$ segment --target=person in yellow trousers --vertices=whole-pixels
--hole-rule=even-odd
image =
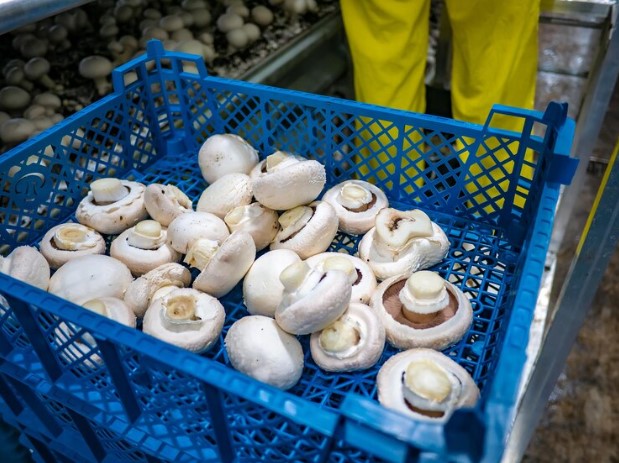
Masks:
[[[445,8],[452,30],[452,65],[451,88],[452,112],[455,119],[483,124],[493,104],[501,104],[530,109],[534,103],[537,62],[539,0],[445,0]],[[341,0],[342,14],[353,62],[355,95],[358,101],[423,113],[426,107],[424,78],[429,35],[429,16],[430,0]],[[521,131],[522,119],[498,116],[492,123],[493,127]],[[378,161],[385,162],[393,153],[389,151],[379,154]],[[469,153],[463,149],[460,158],[465,163]],[[495,182],[502,173],[490,172]],[[376,128],[366,127],[366,136]],[[498,157],[509,156],[499,152]]]

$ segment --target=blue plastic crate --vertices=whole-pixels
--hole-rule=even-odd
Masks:
[[[84,310],[0,273],[0,376],[14,386],[0,388],[6,404],[21,403],[20,413],[33,413],[38,418],[21,425],[52,440],[48,431],[78,435],[96,459],[118,459],[136,451],[135,461],[284,461],[333,462],[482,460],[497,461],[503,450],[525,357],[525,352],[561,182],[569,184],[575,165],[568,156],[575,124],[566,117],[566,105],[551,103],[545,113],[495,106],[484,126],[208,76],[203,63],[194,56],[165,51],[157,41],[149,43],[147,55],[118,68],[113,75],[115,92],[0,158],[0,252],[7,253],[17,245],[36,244],[48,228],[69,219],[93,179],[113,175],[145,182],[174,183],[195,201],[206,186],[197,165],[197,151],[204,140],[214,133],[235,132],[255,146],[263,157],[280,148],[319,160],[327,167],[327,188],[349,177],[368,179],[382,188],[395,208],[422,208],[446,231],[452,245],[447,258],[433,269],[459,286],[470,298],[474,312],[473,325],[462,341],[444,351],[471,373],[483,395],[476,409],[457,411],[446,424],[416,422],[377,405],[375,379],[379,366],[396,351],[388,346],[377,366],[367,371],[335,374],[321,371],[310,358],[307,339],[302,339],[307,363],[299,384],[285,393],[233,371],[225,354],[222,339],[233,322],[246,314],[239,286],[222,300],[228,316],[219,342],[204,357],[192,354]],[[493,115],[502,113],[523,120],[521,134],[492,128]],[[330,249],[355,253],[358,237],[339,233]],[[67,321],[75,327],[61,342],[54,333]],[[106,361],[94,368],[88,358],[100,356]],[[80,358],[73,356],[76,342],[86,354]],[[188,63],[197,67],[198,74],[183,69]],[[533,127],[543,130],[543,137],[533,136]],[[81,450],[77,445],[64,455]]]

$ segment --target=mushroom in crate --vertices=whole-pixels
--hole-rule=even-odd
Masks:
[[[243,173],[230,173],[219,178],[213,183],[208,186],[201,195],[196,209],[198,211],[211,213],[222,219],[232,210],[237,207],[250,204],[253,196],[251,181],[249,176]]]
[[[47,290],[50,283],[50,267],[44,256],[34,247],[26,246],[19,246],[12,251],[7,257],[0,256],[0,272],[44,290]]]
[[[385,341],[385,330],[379,318],[369,306],[358,303],[351,303],[341,317],[323,329],[312,334],[310,340],[311,355],[318,366],[327,371],[353,371],[366,369],[372,367],[378,360],[383,352]]]
[[[408,349],[418,347],[425,347],[441,350],[459,341],[468,330],[472,322],[472,307],[467,297],[457,287],[443,279],[438,274],[428,271],[419,271],[409,276],[401,275],[383,281],[377,288],[370,303],[384,324],[389,343],[400,349]]]
[[[154,300],[144,315],[143,328],[144,332],[162,340],[196,353],[206,352],[212,346],[219,336],[223,327],[225,316],[225,311],[223,306],[216,298],[197,290],[189,288],[180,288],[172,291],[164,296]]]
[[[162,226],[167,227],[178,215],[192,211],[192,201],[180,189],[173,185],[151,184],[145,188],[144,201],[146,209],[151,218],[159,222]]]
[[[282,330],[272,318],[258,315],[244,317],[234,323],[227,332],[224,342],[228,358],[235,369],[258,380],[284,390],[289,389],[297,383],[302,375],[304,363],[303,351],[300,342],[292,335]]]
[[[41,241],[40,246],[41,252],[48,262],[52,269],[56,269],[60,267],[70,260],[86,255],[97,254],[104,254],[106,250],[106,246],[105,241],[99,233],[89,227],[81,224],[71,223],[64,223],[51,228],[44,236]]]
[[[363,236],[358,247],[360,257],[368,263],[380,281],[398,275],[407,274],[430,267],[441,261],[447,254],[449,247],[449,242],[443,230],[435,223],[421,210],[400,211],[392,208],[384,208],[377,214],[375,226]]]
[[[217,180],[227,174],[234,173],[240,173],[249,174],[254,167],[258,162],[258,153],[248,142],[239,136],[232,134],[217,134],[211,136],[204,142],[199,151],[198,158],[199,167],[204,178],[209,184],[213,184]]]
[[[90,187],[90,192],[79,204],[76,211],[76,217],[79,223],[90,227],[104,234],[118,234],[147,218],[148,214],[144,202],[144,196],[145,186],[141,183],[111,178],[104,178],[91,182]]]
[[[467,371],[448,357],[437,351],[431,349],[419,348],[401,352],[387,360],[380,370],[377,377],[378,399],[383,406],[424,421],[446,421],[455,409],[463,407],[473,407],[479,398],[479,389]]]
[[[323,196],[322,199],[332,205],[339,220],[339,229],[346,233],[359,235],[365,233],[374,227],[376,217],[380,210],[388,207],[388,200],[385,194],[376,186],[361,180],[348,180],[337,185],[328,190]]]

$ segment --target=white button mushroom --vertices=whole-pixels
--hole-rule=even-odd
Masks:
[[[251,15],[254,22],[260,26],[264,27],[267,26],[273,22],[273,14],[270,9],[262,5],[258,5],[251,10]]]
[[[60,267],[70,260],[84,255],[99,254],[104,254],[106,249],[106,243],[102,236],[94,230],[89,227],[80,224],[72,223],[64,223],[51,228],[43,237],[40,244],[40,250],[52,269],[56,269]]]
[[[248,205],[239,206],[233,209],[224,217],[224,221],[232,232],[237,231],[243,231],[249,233],[252,237],[256,246],[256,250],[259,251],[265,248],[272,242],[279,230],[278,216],[276,212],[263,206],[259,203],[255,202]]]
[[[174,290],[153,302],[145,313],[143,321],[143,331],[157,338],[196,353],[201,353],[209,350],[218,338],[223,326],[225,318],[225,309],[217,299],[209,295],[190,288],[181,288]]]
[[[140,183],[112,178],[104,178],[91,182],[90,187],[90,192],[79,204],[76,211],[76,217],[79,222],[105,234],[117,234],[134,225],[141,220],[145,219],[148,215],[144,204],[144,196],[145,186]]]
[[[339,252],[325,252],[309,257],[306,261],[311,268],[321,271],[325,271],[331,268],[341,269],[347,273],[352,286],[351,301],[365,304],[369,303],[371,297],[377,286],[377,282],[373,272],[367,263],[357,257]]]
[[[13,119],[8,119],[0,124],[0,138],[6,145],[12,145],[20,143],[24,141],[34,134],[36,130],[35,124],[30,120],[19,118],[15,118]]]
[[[163,226],[167,227],[177,216],[186,212],[192,211],[192,201],[179,189],[173,185],[151,184],[146,187],[144,194],[144,205],[149,215]]]
[[[359,243],[359,254],[361,258],[368,262],[378,279],[382,280],[396,275],[407,274],[429,267],[441,261],[447,253],[449,248],[449,242],[443,230],[436,224],[421,210],[401,211],[387,208],[380,211],[376,217],[375,227],[365,234]]]
[[[139,276],[147,272],[156,268],[165,263],[177,262],[181,259],[181,255],[167,244],[167,231],[157,222],[153,220],[145,220],[126,230],[113,240],[110,247],[110,255],[124,263],[131,271],[134,276]]]
[[[244,317],[234,323],[229,330],[224,341],[228,357],[233,367],[243,373],[258,380],[284,390],[292,388],[299,380],[302,374],[304,365],[302,348],[300,342],[293,336],[283,331],[273,319],[258,315]]]
[[[44,290],[47,290],[50,282],[50,268],[44,256],[33,247],[27,246],[21,246],[16,248],[6,257],[0,256],[0,272]]]
[[[472,322],[472,307],[467,297],[456,287],[433,272],[419,271],[407,278],[406,275],[395,276],[384,281],[377,288],[372,297],[371,304],[381,319],[386,330],[388,341],[397,348],[404,349],[416,347],[426,347],[441,350],[459,341],[468,330]]]
[[[87,255],[71,260],[58,269],[50,279],[48,291],[53,294],[77,304],[81,304],[91,299],[105,297],[114,297],[122,299],[127,288],[133,280],[131,273],[125,264],[111,257],[104,255]]]
[[[226,38],[229,44],[232,48],[232,50],[239,50],[245,48],[250,42],[249,38],[247,34],[242,27],[240,28],[231,30],[226,33]]]
[[[227,174],[234,173],[240,173],[249,174],[254,166],[258,163],[258,153],[249,143],[239,136],[232,134],[221,134],[211,136],[204,142],[199,151],[198,160],[202,175],[209,184],[213,183],[218,179]]]
[[[189,270],[177,263],[166,263],[146,273],[135,280],[130,284],[125,293],[124,298],[125,303],[131,308],[137,317],[142,317],[151,303],[158,297],[163,297],[166,288],[170,290],[184,287],[188,287],[191,282],[191,275]]]
[[[441,422],[446,421],[455,409],[463,407],[473,407],[479,398],[479,390],[471,377],[465,369],[443,354],[434,350],[421,348],[404,351],[390,358],[381,368],[377,376],[378,400],[384,406],[423,421]]]
[[[200,198],[197,205],[196,211],[209,212],[223,219],[227,213],[236,207],[250,204],[253,196],[251,181],[250,177],[243,173],[230,173],[219,178],[205,189]]]
[[[182,254],[187,254],[189,250],[198,239],[206,239],[220,242],[226,239],[230,234],[226,225],[223,220],[213,214],[205,212],[187,212],[180,215],[173,220],[168,227],[167,232],[167,240],[173,249]]]
[[[4,86],[0,91],[0,109],[5,110],[9,112],[22,110],[28,106],[31,100],[30,94],[28,92],[21,88],[13,86]]]
[[[29,60],[24,67],[24,72],[27,78],[33,81],[37,81],[49,89],[59,89],[63,87],[58,85],[49,77],[48,73],[50,69],[50,62],[44,58],[36,57]]]
[[[275,313],[275,319],[281,328],[292,334],[309,334],[324,328],[339,318],[346,309],[350,301],[351,287],[348,276],[340,270],[330,270],[325,273],[313,270],[304,261],[288,266],[280,275],[280,280],[284,287],[282,300]]]
[[[306,206],[299,206],[284,213],[278,218],[281,228],[270,247],[272,249],[290,249],[296,252],[303,259],[327,250],[337,232],[338,220],[333,208],[329,203],[318,201]]]
[[[287,210],[302,205],[308,204],[317,198],[326,182],[326,175],[325,168],[317,161],[311,160],[278,151],[269,156],[251,172],[255,199],[269,208],[275,210]]]
[[[216,297],[222,297],[234,288],[236,284],[240,282],[255,260],[256,250],[253,238],[247,233],[238,231],[233,233],[220,244],[216,241],[202,240],[196,241],[186,255],[185,262],[193,267],[200,269],[201,273],[196,277],[193,283],[193,288],[203,291]]]
[[[252,43],[256,41],[260,38],[261,34],[260,28],[255,24],[251,23],[245,23],[241,29],[246,36],[249,43]]]
[[[344,314],[334,322],[325,328],[312,334],[310,340],[311,355],[318,366],[327,371],[353,371],[366,369],[372,367],[378,360],[383,352],[385,341],[385,330],[379,318],[369,306],[358,303],[351,303]]]
[[[237,29],[241,28],[244,22],[242,17],[237,14],[233,13],[225,13],[218,18],[216,23],[218,30],[224,33]]]
[[[261,315],[274,317],[276,309],[282,300],[284,287],[279,278],[282,271],[289,266],[293,264],[301,261],[300,257],[293,251],[285,249],[270,251],[261,256],[252,264],[243,281],[243,299],[249,313],[253,315]]]
[[[82,77],[93,80],[97,89],[99,95],[103,95],[107,93],[111,90],[111,85],[106,78],[112,72],[113,66],[111,62],[106,57],[94,55],[82,59],[79,64],[79,72]]]
[[[388,201],[386,195],[377,187],[367,182],[359,180],[348,180],[337,185],[327,191],[323,196],[323,201],[329,202],[334,208],[339,220],[339,229],[345,233],[356,234],[364,234],[374,226],[376,216],[381,209],[388,207]]]

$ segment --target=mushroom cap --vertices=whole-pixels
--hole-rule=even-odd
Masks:
[[[166,263],[144,274],[132,282],[127,289],[124,296],[124,300],[127,306],[131,308],[137,317],[142,317],[151,303],[153,297],[158,290],[167,286],[175,286],[180,288],[189,286],[191,282],[191,274],[189,270],[180,264],[176,263]]]
[[[204,142],[199,151],[198,162],[204,179],[210,184],[214,183],[218,179],[227,174],[232,173],[242,173],[249,174],[252,169],[258,162],[258,153],[248,142],[239,136],[232,134],[219,134],[211,136]]]
[[[428,323],[428,328],[422,325],[415,327],[401,315],[401,304],[399,293],[406,283],[408,275],[400,275],[389,278],[378,285],[371,299],[371,305],[378,315],[385,327],[387,339],[392,346],[401,349],[408,349],[420,347],[425,347],[440,350],[456,343],[466,334],[472,322],[473,314],[470,301],[456,286],[445,280],[445,286],[450,296],[451,303],[450,315],[446,314],[436,321],[440,324]],[[395,318],[390,312],[398,313]],[[455,313],[451,315],[454,309]]]
[[[430,222],[432,231],[430,236],[412,238],[401,248],[392,250],[381,244],[376,225],[366,233],[360,241],[358,247],[359,256],[370,265],[378,280],[383,280],[390,277],[403,274],[409,275],[415,271],[425,269],[440,262],[446,255],[449,249],[449,241],[443,230],[435,222]],[[383,209],[384,213],[390,209]]]
[[[282,300],[284,287],[279,278],[282,271],[290,265],[301,261],[300,257],[293,251],[285,249],[280,249],[265,253],[254,262],[243,280],[243,294],[244,302],[249,313],[253,315],[261,315],[274,317],[276,309]]]
[[[273,241],[270,247],[272,250],[285,248],[293,250],[303,259],[327,250],[336,235],[338,226],[338,220],[334,210],[330,204],[323,201],[317,201],[309,205],[313,210],[313,215],[304,227],[295,234],[288,236],[284,229],[280,230]]]
[[[148,216],[144,203],[144,196],[145,186],[141,183],[125,180],[119,180],[128,190],[128,194],[123,198],[115,202],[109,204],[99,205],[95,202],[92,190],[79,204],[76,211],[76,217],[79,223],[90,227],[104,234],[117,234],[136,224]]]
[[[223,220],[213,214],[206,212],[187,212],[176,217],[169,225],[167,231],[167,240],[171,247],[181,254],[186,254],[194,243],[199,239],[207,239],[215,241],[223,241],[230,235],[229,231]]]
[[[326,182],[326,172],[324,166],[317,161],[289,155],[289,160],[281,163],[281,167],[277,166],[265,172],[259,170],[252,175],[254,195],[257,201],[269,208],[275,210],[288,210],[298,206],[308,204],[318,197]]]
[[[254,240],[257,251],[264,249],[272,242],[279,230],[278,216],[276,212],[256,202],[247,205],[239,206],[230,211],[223,219],[232,232],[237,230],[246,232],[250,234]]]
[[[255,244],[250,234],[240,231],[236,231],[223,241],[216,253],[201,272],[195,279],[193,283],[193,288],[203,291],[216,297],[222,297],[235,287],[235,285],[240,282],[251,266],[255,259],[256,251]]]
[[[87,255],[71,260],[58,269],[50,279],[48,291],[53,294],[77,304],[81,304],[92,299],[104,297],[114,297],[122,299],[127,288],[133,280],[130,270],[125,264],[114,258],[104,255]]]
[[[354,302],[365,304],[369,303],[371,297],[377,286],[377,280],[372,270],[369,265],[358,257],[349,255],[341,252],[325,252],[309,257],[306,261],[311,268],[317,268],[323,270],[322,265],[326,259],[334,257],[343,258],[349,260],[356,269],[357,279],[353,282],[351,296],[351,303]]]
[[[435,350],[423,348],[419,348],[401,352],[388,359],[378,372],[377,378],[378,400],[384,406],[419,420],[435,422],[441,422],[447,420],[455,408],[468,407],[473,407],[479,398],[479,389],[467,371],[444,354]],[[402,382],[408,367],[411,361],[431,361],[451,375],[455,384],[460,384],[461,390],[453,409],[447,411],[444,416],[435,418],[413,411],[407,404],[404,397]]]
[[[251,15],[254,22],[259,25],[264,27],[270,24],[273,20],[273,14],[270,9],[263,5],[259,5],[251,9]]]
[[[227,213],[236,207],[250,204],[253,196],[252,186],[250,177],[243,173],[230,173],[219,178],[205,189],[198,202],[196,211],[209,212],[223,219]]]
[[[48,263],[45,258],[36,248],[28,246],[20,246],[15,248],[7,257],[0,256],[0,272],[27,283],[40,289],[47,290],[50,283],[50,268]]]
[[[228,32],[242,27],[243,23],[243,18],[239,15],[232,12],[228,12],[218,17],[216,24],[218,29],[223,33],[227,33]]]
[[[339,318],[349,305],[351,290],[348,277],[344,272],[337,270],[331,270],[324,273],[311,271],[314,275],[310,274],[301,286],[291,292],[285,289],[280,303],[275,312],[275,319],[281,328],[290,333],[299,335],[308,334],[321,330]]]
[[[231,30],[226,33],[226,38],[229,44],[233,47],[237,49],[241,49],[245,47],[249,44],[249,37],[245,31],[243,27]]]
[[[48,60],[44,58],[40,57],[34,57],[27,62],[24,67],[24,71],[26,75],[30,79],[37,79],[44,75],[48,73],[50,69],[50,64]]]
[[[4,143],[11,144],[18,143],[24,141],[34,134],[36,130],[36,125],[31,120],[20,118],[13,118],[5,121],[0,124],[0,138]]]
[[[113,66],[112,62],[103,56],[93,55],[82,59],[79,64],[79,72],[82,77],[90,79],[95,79],[109,75],[113,71]]]
[[[47,93],[42,93],[35,96],[33,102],[38,105],[55,110],[62,108],[62,103],[59,97],[53,93],[45,92]]]
[[[163,226],[167,227],[177,216],[186,212],[192,211],[192,202],[183,192],[174,185],[150,184],[145,188],[144,197],[144,205],[149,215]]]
[[[359,337],[357,345],[342,352],[329,352],[324,349],[321,342],[322,330],[312,333],[310,340],[310,346],[312,358],[321,369],[328,371],[355,371],[370,368],[378,361],[383,352],[385,341],[385,330],[380,320],[372,308],[364,304],[356,303],[351,303],[341,317],[337,320],[355,328]]]
[[[14,86],[4,86],[0,91],[0,109],[3,110],[13,111],[22,109],[28,106],[31,100],[30,94],[22,88]]]
[[[115,258],[124,263],[131,271],[134,276],[140,276],[166,263],[178,262],[182,256],[167,243],[167,230],[161,229],[161,244],[153,249],[143,249],[133,246],[129,242],[129,237],[134,231],[136,227],[131,227],[123,232],[112,241],[110,248],[110,256]]]
[[[155,300],[150,306],[143,317],[143,332],[169,343],[196,353],[202,353],[211,348],[220,335],[225,319],[225,310],[221,303],[215,298],[209,295],[190,288],[181,288],[172,291],[164,296]],[[165,315],[167,307],[171,307],[175,302],[183,299],[193,299],[195,306],[195,315],[200,319],[187,323],[170,323]]]
[[[40,243],[40,250],[52,269],[56,269],[60,267],[70,260],[86,255],[97,254],[104,254],[106,250],[106,243],[102,236],[97,232],[89,227],[80,224],[70,223],[64,223],[51,228],[43,237]],[[70,250],[66,249],[62,249],[55,244],[54,239],[57,232],[67,228],[67,226],[81,229],[85,235],[82,241],[85,245],[79,249]]]
[[[339,221],[339,229],[344,232],[357,235],[365,233],[374,226],[376,216],[381,209],[388,207],[388,200],[384,192],[371,183],[360,180],[348,180],[333,187],[323,194],[322,200],[327,202],[333,206],[338,217]],[[342,203],[341,197],[343,188],[350,188],[350,186],[365,189],[371,196],[370,203],[365,206],[361,206],[357,208],[347,208]]]
[[[283,331],[272,318],[258,315],[242,317],[230,327],[224,341],[228,357],[233,367],[243,373],[258,380],[284,390],[289,389],[296,385],[302,375],[304,363],[303,351],[300,342],[293,336]]]

